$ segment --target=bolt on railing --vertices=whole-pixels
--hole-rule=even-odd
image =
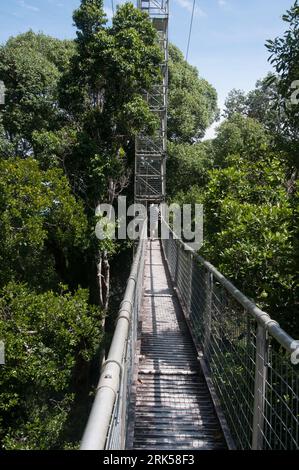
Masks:
[[[171,234],[170,239],[162,241],[163,250],[175,287],[193,336],[211,377],[236,446],[241,449],[299,449],[299,366],[291,363],[290,357],[298,343],[289,335],[266,313],[261,310],[243,294],[214,267]]]

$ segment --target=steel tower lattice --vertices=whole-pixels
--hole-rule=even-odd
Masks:
[[[151,90],[145,90],[145,98],[149,105],[151,110],[158,116],[159,122],[159,127],[153,135],[148,135],[145,133],[141,133],[137,136],[136,141],[135,176],[135,202],[145,202],[160,203],[165,200],[166,190],[166,169],[167,147],[167,106],[168,84],[168,30],[169,8],[169,0],[137,0],[138,8],[145,12],[147,12],[158,32],[159,43],[163,53],[163,60],[160,66],[162,74],[162,78],[161,82],[154,85]]]

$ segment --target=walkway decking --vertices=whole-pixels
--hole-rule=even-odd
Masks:
[[[154,450],[165,449],[199,449],[208,450],[226,448],[224,440],[208,389],[199,364],[196,351],[177,298],[173,289],[167,267],[164,261],[159,241],[149,241],[145,269],[143,302],[141,312],[141,344],[138,369],[138,375],[133,406],[132,445],[134,449],[150,449]]]

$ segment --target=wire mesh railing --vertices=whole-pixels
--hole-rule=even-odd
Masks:
[[[299,366],[291,363],[290,356],[294,349],[296,343],[269,315],[262,311],[239,291],[215,268],[191,250],[171,233],[169,239],[162,240],[163,251],[178,295],[194,338],[207,367],[236,447],[240,449],[299,449],[299,409]]]
[[[128,417],[128,407],[133,376],[133,372],[137,335],[138,316],[142,297],[142,288],[145,254],[147,239],[147,223],[144,222],[142,231],[123,300],[120,309],[113,338],[107,359],[103,366],[93,405],[81,444],[81,450],[118,450],[125,449]]]

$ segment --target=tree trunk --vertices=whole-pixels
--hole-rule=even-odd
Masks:
[[[108,254],[109,253],[105,250],[98,252],[97,259],[97,279],[99,291],[99,300],[100,305],[105,312],[109,311],[108,310],[109,305],[110,287],[110,266]]]
[[[104,334],[105,332],[105,326],[106,314],[108,313],[110,292],[110,268],[109,255],[107,250],[99,250],[97,254],[96,267],[97,265],[97,280],[99,292],[99,302],[104,314],[102,321],[102,328]],[[109,180],[108,195],[108,200],[111,207],[115,198],[116,183],[111,179]],[[104,364],[105,358],[105,350],[103,349],[100,355],[100,365]],[[108,214],[108,218],[112,217],[110,212],[110,214]]]

